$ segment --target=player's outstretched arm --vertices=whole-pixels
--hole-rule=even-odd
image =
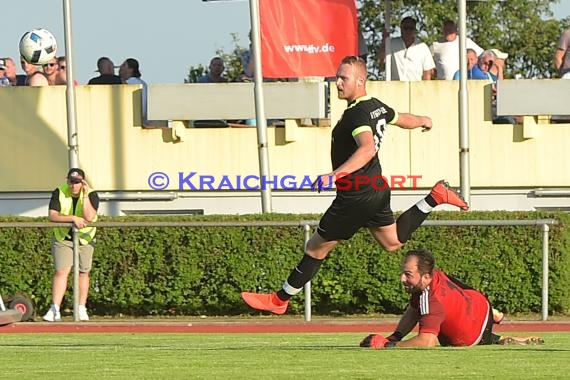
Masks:
[[[432,119],[426,116],[421,116],[415,115],[408,113],[399,113],[397,121],[394,124],[401,128],[406,129],[413,129],[421,127],[423,132],[431,130],[432,126]]]
[[[397,342],[395,346],[398,347],[435,347],[438,341],[436,335],[431,333],[419,333],[419,334],[410,339],[403,341]]]
[[[427,333],[419,333],[418,335],[408,340],[402,341],[394,341],[377,334],[371,334],[364,338],[360,343],[360,347],[378,349],[383,349],[397,347],[435,347],[437,344],[437,337],[435,334]]]
[[[409,333],[410,333],[419,321],[420,315],[418,310],[408,306],[408,307],[400,319],[400,320],[395,331],[392,335],[388,336],[387,339],[393,341],[399,341]]]

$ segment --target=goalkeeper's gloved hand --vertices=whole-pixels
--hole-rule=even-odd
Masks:
[[[385,348],[386,343],[389,343],[390,341],[384,337],[380,335],[376,334],[371,334],[366,337],[360,342],[360,347],[367,347],[375,349],[381,349]]]

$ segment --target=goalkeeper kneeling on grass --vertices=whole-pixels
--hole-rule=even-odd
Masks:
[[[499,344],[544,344],[543,339],[538,337],[520,337],[500,336],[492,333],[493,325],[502,321],[504,315],[493,308],[484,294],[466,285],[436,268],[433,254],[426,250],[412,250],[407,253],[403,259],[401,279],[405,289],[411,296],[410,304],[402,316],[394,333],[387,337],[376,334],[369,335],[360,342],[360,346],[378,349],[396,347],[434,347],[438,343],[443,346],[465,346]],[[419,334],[407,340],[402,340],[414,327],[419,323]]]

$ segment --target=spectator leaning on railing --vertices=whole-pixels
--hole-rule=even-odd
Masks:
[[[91,269],[94,249],[95,235],[96,231],[95,227],[89,227],[89,223],[96,221],[99,202],[99,198],[96,192],[91,188],[86,180],[84,170],[77,168],[71,168],[68,173],[66,182],[55,189],[52,193],[49,205],[49,220],[53,222],[67,223],[61,227],[55,228],[52,245],[52,253],[54,260],[55,271],[52,284],[52,305],[42,319],[49,322],[61,321],[60,307],[67,287],[68,277],[73,265],[73,239],[72,228],[68,225],[72,222],[78,230],[79,246],[79,297],[79,308],[78,313],[80,321],[89,321],[86,305],[89,288],[89,273]]]

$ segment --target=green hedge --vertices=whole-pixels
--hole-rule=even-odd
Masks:
[[[253,312],[241,302],[239,292],[245,290],[264,292],[278,289],[302,255],[304,232],[301,227],[276,227],[138,228],[99,228],[88,307],[97,315],[235,315]],[[400,259],[407,249],[423,247],[435,252],[439,267],[486,293],[495,306],[507,312],[541,312],[542,233],[539,227],[434,227],[422,226],[402,249],[394,253],[384,252],[367,232],[362,231],[349,241],[343,242],[332,252],[313,282],[313,313],[320,314],[400,313],[408,300],[399,281]],[[50,228],[2,228],[0,232],[0,291],[3,296],[22,292],[31,297],[41,312],[50,304],[52,268],[50,249],[51,233]],[[550,231],[550,279],[549,308],[552,313],[568,313],[570,309],[570,241],[567,227],[570,223],[570,215],[565,213],[459,212],[433,212],[429,219],[526,219],[555,218],[559,223]],[[101,221],[202,221],[317,220],[320,215],[293,215],[272,214],[241,216],[208,216],[147,218],[139,217],[105,218]],[[303,296],[296,296],[291,304],[290,313],[303,313]],[[42,221],[47,219],[3,218],[0,221]],[[72,296],[69,290],[65,306],[72,306]]]

